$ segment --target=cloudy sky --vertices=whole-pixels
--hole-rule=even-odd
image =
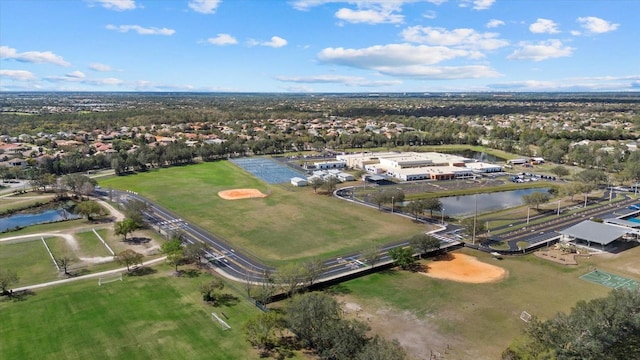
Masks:
[[[634,0],[0,0],[0,91],[213,91],[236,92],[375,92],[523,91],[640,91],[640,20],[640,1]]]

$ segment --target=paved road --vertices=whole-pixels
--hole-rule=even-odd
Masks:
[[[135,200],[148,204],[149,208],[145,215],[152,226],[162,233],[167,234],[178,231],[182,234],[184,241],[191,243],[199,241],[208,246],[208,257],[217,268],[228,277],[237,281],[246,281],[258,283],[264,282],[266,273],[274,274],[277,269],[263,264],[260,260],[248,255],[240,249],[236,249],[220,238],[200,228],[194,224],[189,223],[166,209],[136,193],[112,190],[111,196],[113,200],[120,203]],[[359,253],[351,253],[324,261],[324,271],[316,282],[332,280],[366,270],[369,266]],[[396,247],[409,245],[406,241],[381,246],[381,256],[376,265],[386,264],[392,262],[388,254],[389,250]],[[457,246],[459,242],[449,236],[443,236],[444,232],[434,234],[441,242],[441,247]],[[100,195],[108,197],[109,193],[102,189]],[[398,212],[398,216],[408,216]]]

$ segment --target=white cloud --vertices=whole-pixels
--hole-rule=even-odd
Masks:
[[[343,84],[347,86],[377,87],[400,85],[402,82],[398,80],[370,80],[362,77],[334,75],[317,75],[315,76],[296,77],[282,76],[276,77],[277,80],[288,82],[313,84],[324,83]]]
[[[394,66],[377,68],[376,70],[385,75],[418,78],[426,80],[468,79],[498,77],[502,75],[490,67],[483,65],[455,66],[433,66],[412,65],[408,66],[402,66],[398,67]]]
[[[83,73],[82,76],[72,76],[73,73],[62,76],[50,76],[45,78],[46,81],[57,83],[73,83],[89,85],[105,86],[122,85],[126,83],[123,80],[115,78],[85,78]]]
[[[362,8],[376,6],[401,6],[406,3],[413,3],[423,1],[438,5],[440,5],[448,0],[295,0],[290,2],[295,9],[305,11],[313,7],[331,3],[342,3],[355,4]]]
[[[106,29],[125,33],[129,31],[134,31],[141,35],[157,35],[170,36],[174,34],[176,30],[165,28],[161,28],[151,27],[147,28],[137,25],[121,25],[117,26],[110,24],[106,26]]]
[[[64,60],[61,56],[57,55],[50,51],[46,51],[42,52],[38,51],[31,51],[20,53],[18,53],[16,49],[5,46],[0,46],[0,59],[11,59],[22,62],[35,63],[47,63],[66,67],[71,65],[70,63]]]
[[[199,13],[207,14],[211,14],[215,12],[221,1],[222,0],[192,0],[187,4],[191,9]]]
[[[577,19],[578,24],[579,22],[583,28],[587,30],[588,33],[595,34],[599,34],[614,31],[619,27],[619,24],[614,24],[607,21],[603,19],[596,17],[581,17]]]
[[[85,74],[80,71],[74,71],[65,75],[68,77],[75,78],[82,79],[80,78],[85,78]]]
[[[389,10],[376,10],[372,9],[366,10],[353,10],[345,8],[340,8],[335,14],[336,18],[352,23],[365,23],[369,24],[392,23],[402,23],[404,20],[404,16],[397,14],[393,14],[393,12]]]
[[[238,43],[237,39],[232,36],[228,34],[220,33],[215,37],[207,39],[207,42],[214,45],[229,45],[236,44]]]
[[[137,7],[134,0],[93,0],[99,3],[103,7],[110,10],[122,11],[135,9]]]
[[[479,33],[472,29],[464,28],[456,29],[449,31],[445,29],[441,28],[414,26],[403,30],[401,34],[404,40],[417,43],[423,43],[431,45],[456,46],[463,48],[479,49],[484,50],[492,50],[509,45],[508,41],[504,40],[498,38],[499,34],[495,33]]]
[[[490,89],[520,91],[623,91],[636,90],[640,76],[635,76],[613,77],[614,76],[572,78],[568,78],[553,80],[542,81],[536,80],[528,80],[491,84],[487,85]]]
[[[486,25],[487,28],[494,28],[505,25],[505,22],[501,20],[495,19],[491,19]]]
[[[518,45],[521,46],[506,58],[517,60],[527,60],[540,61],[550,59],[552,58],[565,57],[572,55],[574,48],[564,46],[560,40],[553,39],[546,41],[540,42],[536,44],[532,44],[527,42],[522,42]]]
[[[99,63],[93,63],[89,65],[89,67],[90,69],[98,72],[107,72],[112,70],[112,68],[111,66]]]
[[[459,57],[466,57],[471,55],[469,51],[458,49],[453,49],[442,46],[410,45],[412,44],[389,44],[387,45],[378,45],[361,49],[329,48],[325,48],[318,54],[318,58],[324,62],[360,68],[375,69],[382,67],[434,64]]]
[[[543,33],[554,34],[560,32],[557,28],[557,24],[553,21],[548,19],[539,18],[529,26],[529,30],[533,33]]]
[[[266,46],[276,48],[284,47],[288,44],[287,40],[277,36],[273,36],[270,41],[259,41],[251,39],[248,41],[248,45],[251,46],[257,46],[255,45]]]
[[[436,12],[431,10],[429,10],[423,14],[423,17],[429,19],[435,19],[437,16]]]
[[[6,77],[13,80],[24,81],[31,80],[35,79],[35,76],[31,72],[24,70],[6,70],[0,69],[0,77]]]
[[[467,7],[471,6],[474,10],[484,10],[488,9],[492,6],[495,1],[496,0],[460,0],[460,2],[459,6],[462,7]]]

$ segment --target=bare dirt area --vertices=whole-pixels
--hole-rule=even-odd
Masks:
[[[229,200],[234,200],[252,198],[262,198],[268,196],[256,189],[233,189],[231,190],[220,191],[218,194],[222,199]]]
[[[482,262],[475,257],[463,254],[459,254],[447,253],[437,258],[426,266],[426,271],[420,272],[427,276],[434,278],[469,283],[479,283],[496,282],[505,279],[508,275],[508,271],[503,268]]]
[[[371,327],[371,332],[389,340],[397,340],[405,350],[411,359],[422,360],[440,358],[452,349],[461,347],[460,340],[450,336],[445,337],[438,330],[436,325],[430,322],[428,318],[420,319],[413,313],[409,311],[400,311],[385,307],[374,310],[368,308],[364,309],[346,294],[338,297],[346,316],[365,322]]]

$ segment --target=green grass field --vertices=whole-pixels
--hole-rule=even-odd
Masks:
[[[640,254],[640,246],[613,257],[602,257],[594,256],[573,267],[553,263],[530,255],[519,257],[506,257],[502,260],[491,259],[491,255],[464,249],[460,251],[476,257],[485,262],[508,269],[509,277],[502,282],[482,284],[467,284],[444,280],[433,279],[418,273],[395,270],[382,272],[343,283],[336,287],[336,291],[363,306],[365,312],[375,313],[381,309],[401,314],[406,310],[438,329],[435,338],[444,338],[447,344],[452,344],[451,358],[497,359],[512,340],[524,328],[524,322],[518,318],[522,310],[546,320],[559,312],[569,312],[577,301],[606,296],[610,288],[579,279],[591,265],[597,264],[598,268],[617,269],[624,268],[629,269]],[[638,278],[637,272],[622,272],[630,278]],[[432,347],[442,353],[444,348]]]
[[[104,245],[95,234],[93,231],[87,231],[74,234],[74,235],[78,241],[79,249],[79,254],[83,256],[89,257],[98,256],[111,256],[111,254]],[[103,237],[104,239],[104,234],[99,234]],[[106,231],[102,230],[103,233],[106,233]]]
[[[19,280],[15,287],[23,286],[47,281],[56,280],[58,275],[56,268],[51,259],[41,239],[37,238],[31,241],[14,242],[0,242],[0,267],[4,269],[10,269],[19,274]]]
[[[135,277],[125,277],[123,282],[114,282],[98,287],[96,279],[84,280],[60,286],[35,290],[35,294],[28,296],[22,301],[12,301],[0,297],[0,312],[3,316],[0,332],[0,352],[5,359],[244,359],[259,357],[244,339],[242,325],[248,319],[258,313],[257,309],[231,288],[225,287],[222,292],[231,295],[224,305],[214,307],[203,303],[198,289],[198,285],[209,280],[212,276],[203,272],[193,278],[167,276],[172,267],[164,265],[157,267],[157,274]],[[211,311],[229,316],[227,321],[232,328],[226,331],[216,322],[212,321]]]
[[[502,260],[495,260],[488,254],[462,249],[463,253],[475,256],[485,262],[505,268],[509,271],[509,277],[502,282],[482,284],[468,284],[430,278],[422,274],[396,270],[382,272],[343,283],[338,286],[338,291],[347,295],[350,300],[362,305],[365,311],[374,313],[381,309],[391,309],[391,312],[400,314],[408,310],[437,329],[438,337],[450,339],[446,342],[452,344],[451,359],[499,359],[501,353],[524,327],[524,322],[518,318],[522,310],[543,319],[549,318],[558,312],[568,312],[577,301],[603,297],[608,293],[608,288],[584,281],[577,278],[584,272],[582,266],[572,268],[542,260],[530,255],[522,257],[507,257]],[[431,347],[443,353],[445,347]]]
[[[100,181],[101,186],[135,191],[166,207],[188,221],[198,225],[259,258],[276,264],[280,261],[341,254],[408,238],[421,231],[427,230],[425,226],[416,224],[409,219],[401,218],[323,195],[314,193],[311,188],[294,188],[287,185],[267,185],[228,161],[221,161],[159,170],[125,177],[114,177]],[[223,200],[216,194],[220,191],[236,188],[256,188],[270,195],[265,198],[238,200]]]

